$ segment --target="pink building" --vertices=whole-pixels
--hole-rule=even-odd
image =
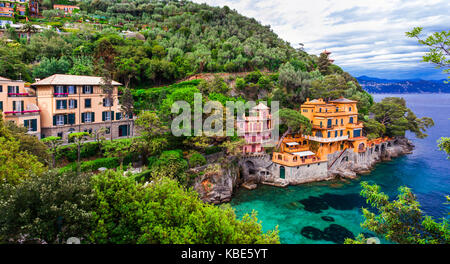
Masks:
[[[243,148],[244,154],[254,154],[264,152],[264,145],[271,142],[272,130],[273,128],[270,111],[270,108],[265,105],[261,103],[249,110],[249,117],[245,116],[237,121],[237,125],[238,129],[240,135],[245,138],[247,144]]]

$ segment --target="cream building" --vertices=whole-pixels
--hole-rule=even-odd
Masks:
[[[106,137],[108,138],[111,132],[113,138],[125,137],[130,135],[130,120],[122,112],[118,97],[118,88],[121,84],[113,80],[112,85],[114,86],[112,102],[108,102],[103,91],[102,85],[103,81],[101,77],[69,75],[56,74],[36,82],[31,86],[36,90],[37,104],[40,110],[40,115],[41,137],[58,136],[67,141],[68,134],[75,132],[93,132],[103,127],[107,129]]]

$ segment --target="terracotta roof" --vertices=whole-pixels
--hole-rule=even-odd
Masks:
[[[357,103],[357,101],[350,100],[342,97],[343,98],[341,98],[334,100],[333,100],[329,102],[336,103]]]
[[[31,85],[37,86],[44,85],[102,85],[103,83],[102,77],[90,76],[69,75],[61,74],[56,74],[41,80]],[[122,84],[115,81],[111,81],[113,85],[118,86],[122,85]]]
[[[259,110],[259,109],[263,110],[268,109],[270,108],[268,107],[262,103],[259,103],[258,105],[252,108],[253,109]]]
[[[326,102],[324,102],[321,98],[320,100],[316,99],[310,101],[306,101],[304,104],[326,104]]]
[[[0,81],[12,81],[10,79],[3,77],[0,76]]]

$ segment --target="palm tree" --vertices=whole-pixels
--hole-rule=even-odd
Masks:
[[[35,26],[30,23],[26,23],[21,27],[21,31],[24,32],[28,33],[27,34],[27,43],[31,42],[30,41],[31,32],[32,33],[36,33],[38,30]]]

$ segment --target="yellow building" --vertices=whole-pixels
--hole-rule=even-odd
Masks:
[[[341,150],[350,149],[355,152],[362,152],[366,150],[367,144],[367,138],[362,135],[363,123],[358,121],[358,116],[357,101],[350,100],[345,98],[341,98],[336,100],[326,102],[322,99],[308,100],[300,107],[301,114],[305,116],[311,121],[312,129],[311,135],[289,135],[283,140],[280,152],[274,153],[273,158],[273,162],[286,166],[296,166],[322,162],[328,160],[327,156]]]
[[[40,138],[40,111],[37,105],[37,98],[34,92],[30,87],[26,86],[24,81],[14,81],[6,78],[0,77],[0,111],[2,114],[5,122],[14,122],[20,126],[24,126],[28,128],[28,134],[34,135]]]
[[[114,87],[112,103],[106,99],[101,86],[103,82],[101,77],[56,74],[37,82],[32,85],[36,91],[37,99],[37,104],[40,110],[42,137],[55,136],[59,136],[66,140],[68,135],[73,132],[93,132],[103,127],[107,129],[107,137],[112,133],[113,138],[124,137],[130,135],[130,122],[129,117],[125,116],[122,112],[118,97],[118,88],[121,84],[115,81],[111,82]]]

